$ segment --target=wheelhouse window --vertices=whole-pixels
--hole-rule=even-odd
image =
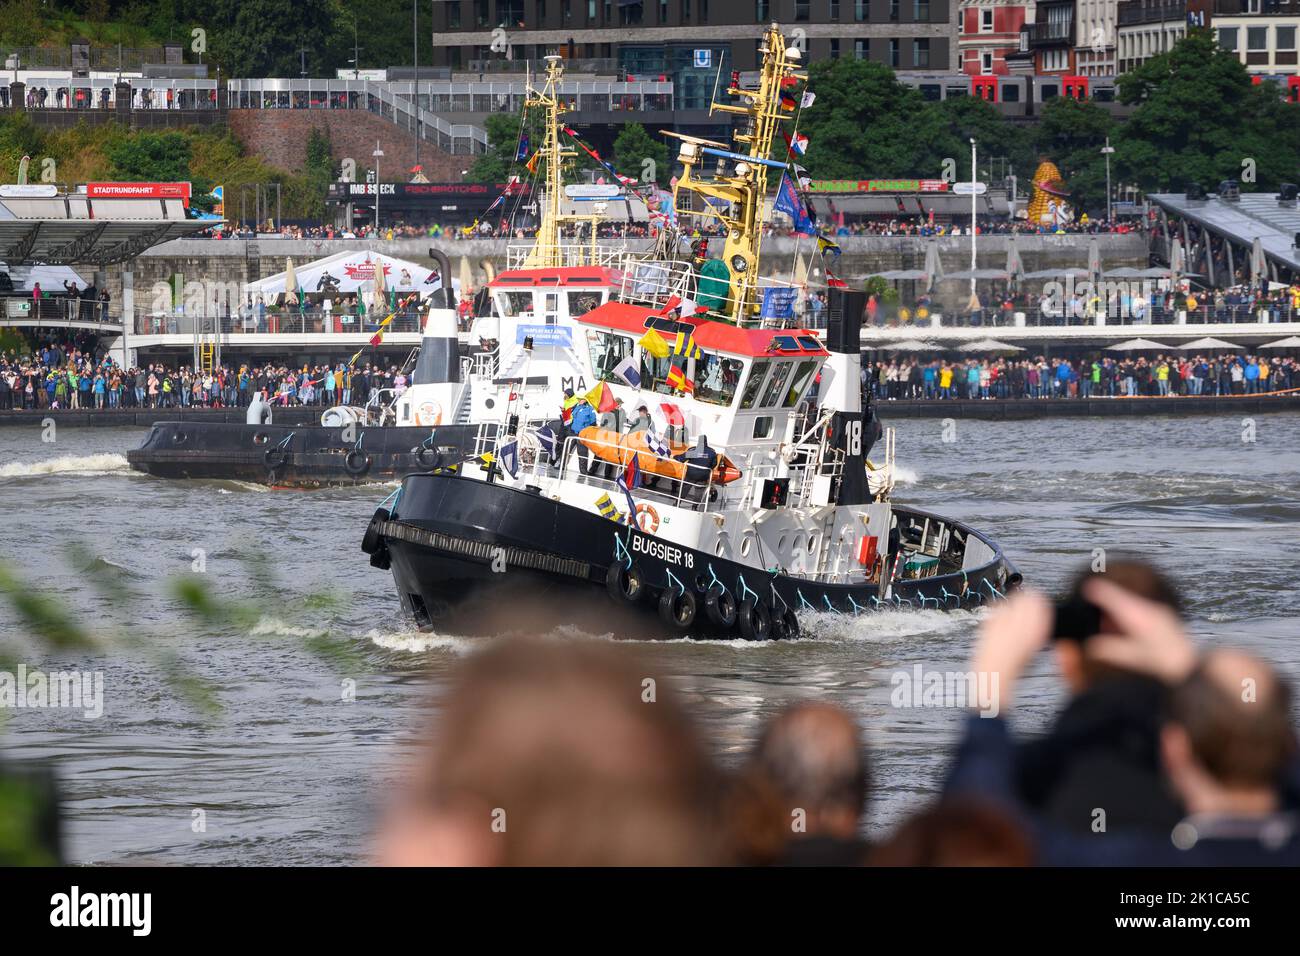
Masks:
[[[789,409],[794,407],[811,383],[816,373],[818,363],[814,361],[805,361],[799,363],[792,383],[781,406]]]
[[[613,374],[616,367],[633,353],[634,342],[631,337],[611,332],[588,330],[587,335],[593,373],[598,381],[620,381]]]
[[[672,355],[659,359],[642,348],[640,366],[641,388],[665,395],[672,394],[673,390],[667,383],[668,373],[672,366]]]
[[[603,295],[599,292],[592,290],[568,291],[568,307],[570,317],[577,317],[587,314],[602,303]]]
[[[702,358],[695,362],[695,396],[698,400],[709,403],[727,406],[731,405],[735,397],[745,365],[742,360],[704,352]]]
[[[752,368],[743,393],[741,407],[745,409],[752,408],[757,400],[759,392],[771,362],[764,360],[755,362]]]
[[[524,313],[531,313],[534,309],[534,297],[532,291],[512,291],[499,294],[498,302],[502,315],[506,317],[514,317]]]
[[[766,408],[775,406],[782,396],[786,383],[789,378],[793,363],[789,361],[777,362],[764,393],[761,406]]]

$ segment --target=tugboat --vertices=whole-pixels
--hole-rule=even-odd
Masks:
[[[469,337],[477,346],[461,355],[457,318],[449,287],[450,268],[445,256],[434,252],[445,286],[434,292],[410,386],[399,396],[381,392],[366,408],[337,406],[324,411],[319,425],[272,425],[269,409],[254,402],[245,424],[177,421],[156,422],[142,445],[126,454],[132,469],[165,478],[228,479],[303,489],[388,481],[462,460],[481,436],[480,424],[499,421],[502,408],[526,395],[533,402],[559,404],[565,389],[588,389],[585,360],[580,362],[577,317],[609,300],[622,279],[612,265],[622,253],[596,243],[596,216],[561,215],[562,169],[577,154],[560,143],[561,117],[567,110],[561,95],[562,59],[550,56],[544,85],[528,95],[525,108],[542,110],[547,137],[537,152],[544,182],[539,229],[535,241],[507,248],[507,269],[491,278],[487,289],[492,314],[476,319]],[[590,230],[590,243],[561,243],[564,228]]]
[[[482,420],[472,456],[457,467],[409,475],[372,518],[361,545],[375,567],[392,570],[401,605],[421,628],[488,636],[524,619],[531,628],[572,621],[582,607],[608,623],[610,603],[584,600],[603,590],[630,622],[657,610],[656,632],[677,636],[738,636],[751,640],[797,637],[802,611],[855,615],[883,607],[954,609],[996,600],[1020,583],[1020,575],[993,540],[961,523],[893,503],[894,437],[861,402],[860,363],[864,293],[831,288],[825,339],[785,318],[763,314],[764,292],[782,285],[758,276],[761,210],[780,97],[799,57],[774,24],[765,34],[759,88],[728,90],[748,104],[717,106],[750,117],[734,152],[723,152],[733,171],[700,176],[701,143],[683,136],[674,207],[684,211],[686,194],[726,198],[729,210],[705,206],[728,227],[722,259],[702,263],[675,253],[685,243],[668,238],[658,259],[625,259],[616,298],[578,317],[592,389],[555,420],[552,409],[524,401],[510,402],[493,424]],[[604,412],[620,405],[638,414],[629,432],[594,425],[583,404]],[[866,456],[882,435],[884,460],[878,468]]]

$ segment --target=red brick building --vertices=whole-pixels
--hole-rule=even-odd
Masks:
[[[1032,8],[1033,0],[963,0],[959,13],[958,48],[961,72],[972,75],[1004,75],[1009,72],[1006,57],[1019,49],[1021,29],[1026,21],[1027,11]]]

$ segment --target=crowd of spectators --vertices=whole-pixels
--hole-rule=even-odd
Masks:
[[[965,728],[936,797],[923,798],[901,824],[869,836],[866,825],[877,783],[869,741],[873,718],[823,702],[795,702],[770,716],[747,751],[724,767],[713,756],[704,724],[688,711],[668,677],[626,649],[604,642],[502,639],[463,660],[403,787],[395,791],[378,831],[377,862],[406,865],[816,865],[943,866],[1114,865],[1118,866],[1289,865],[1300,863],[1296,742],[1288,683],[1265,661],[1221,646],[1202,654],[1186,634],[1178,592],[1148,565],[1114,559],[1104,572],[1080,575],[1067,606],[1095,608],[1095,617],[1064,613],[1035,591],[1020,591],[987,615],[963,682],[928,704],[968,709]],[[1008,728],[1019,680],[1039,651],[1051,647],[1064,702],[1039,736],[1021,741]],[[967,689],[978,684],[988,689],[987,699]]]
[[[868,363],[862,370],[863,386],[879,400],[1032,399],[1164,396],[1219,396],[1260,394],[1300,388],[1300,361],[1292,358],[1227,353],[1215,355],[1157,355],[1153,358],[1099,355],[1074,358],[1038,356],[1026,359],[973,357],[964,359],[908,358]]]
[[[1157,282],[1104,281],[1099,289],[1090,283],[1055,283],[1060,289],[1037,283],[1032,289],[1001,284],[972,307],[945,311],[945,325],[1007,327],[1017,325],[1017,313],[1023,314],[1026,325],[1042,326],[1093,325],[1103,316],[1107,325],[1160,324],[1280,323],[1293,321],[1300,312],[1300,285],[1241,283],[1227,288],[1178,290],[1158,287]],[[911,305],[883,304],[875,293],[868,300],[868,324],[889,328],[927,322],[937,307],[930,296],[922,293]]]
[[[337,404],[365,405],[373,394],[385,389],[399,395],[410,382],[401,369],[376,363],[355,366],[314,364],[295,367],[273,362],[235,366],[224,365],[208,370],[154,363],[124,369],[107,354],[97,359],[89,346],[75,342],[43,344],[33,355],[0,354],[0,410],[247,407],[255,393],[262,392],[271,404],[327,407]]]

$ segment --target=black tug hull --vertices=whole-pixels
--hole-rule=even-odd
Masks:
[[[895,505],[898,521],[937,519],[979,544],[987,558],[976,567],[917,579],[895,580],[887,598],[877,583],[840,584],[774,574],[678,545],[530,491],[441,473],[411,475],[405,480],[391,516],[377,511],[363,545],[375,567],[391,568],[402,606],[421,628],[475,636],[585,624],[623,636],[722,637],[753,636],[737,626],[723,627],[703,613],[708,593],[722,587],[737,604],[763,602],[774,620],[789,610],[853,615],[885,608],[965,609],[999,599],[1021,582],[1015,567],[992,541],[959,523]],[[665,591],[688,589],[696,596],[699,612],[688,626],[674,623],[658,606]],[[645,588],[631,601],[610,582],[615,564],[634,567]],[[778,627],[770,636],[784,636]]]
[[[354,485],[396,480],[413,473],[447,466],[470,456],[478,426],[450,425],[434,427],[362,427],[340,428],[315,425],[293,426],[203,422],[165,421],[154,424],[143,445],[126,453],[132,469],[166,479],[232,480],[303,489]]]

